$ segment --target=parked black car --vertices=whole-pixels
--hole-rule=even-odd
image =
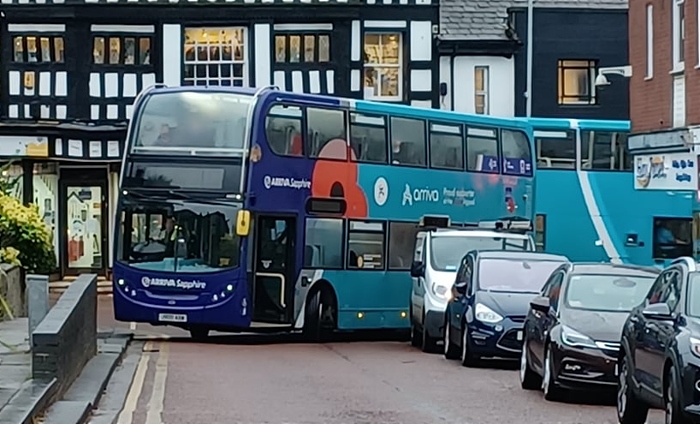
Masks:
[[[490,357],[516,359],[520,356],[523,336],[522,327],[529,305],[529,301],[537,294],[551,272],[563,263],[567,263],[569,259],[564,256],[534,252],[512,251],[482,251],[469,251],[462,259],[456,275],[456,280],[452,290],[452,297],[448,302],[445,314],[444,354],[447,359],[461,359],[463,366],[469,366],[482,357]]]
[[[617,380],[615,372],[622,328],[630,310],[642,302],[659,273],[660,269],[602,263],[564,264],[554,271],[545,284],[539,296],[533,299],[524,326],[524,341],[520,364],[520,381],[523,389],[542,389],[547,400],[557,400],[566,390],[598,387],[609,388],[613,392]]]
[[[666,424],[696,423],[700,421],[700,267],[693,258],[683,257],[675,260],[661,272],[642,304],[631,311],[622,332],[619,365],[617,407],[619,423],[624,424],[644,424],[650,408],[666,409]]]

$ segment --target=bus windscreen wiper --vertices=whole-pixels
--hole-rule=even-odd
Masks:
[[[231,204],[219,201],[203,199],[194,197],[188,194],[177,192],[171,190],[167,193],[175,197],[178,197],[183,200],[188,200],[193,202],[211,205],[228,206]]]

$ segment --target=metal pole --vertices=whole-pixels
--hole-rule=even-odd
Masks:
[[[531,118],[532,110],[532,79],[533,57],[533,30],[534,0],[528,0],[527,7],[527,44],[526,84],[526,90],[525,94],[526,98],[526,116]]]

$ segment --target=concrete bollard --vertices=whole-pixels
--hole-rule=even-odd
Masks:
[[[27,306],[29,328],[28,329],[30,337],[35,329],[48,313],[49,309],[49,281],[48,276],[42,275],[30,274],[26,276]]]

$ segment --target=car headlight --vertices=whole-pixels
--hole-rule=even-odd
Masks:
[[[589,337],[585,335],[566,326],[562,326],[561,341],[566,345],[573,347],[577,347],[598,348],[594,341]]]
[[[694,338],[695,337],[690,337],[689,341],[690,341],[691,346],[690,346],[692,353],[699,357],[700,357],[700,339]]]
[[[439,297],[444,299],[448,297],[449,293],[448,294],[449,291],[448,287],[439,284],[434,282],[433,284],[432,282],[431,290],[433,294]]]
[[[475,309],[475,318],[480,321],[486,323],[493,323],[491,324],[497,323],[503,320],[503,317],[494,311],[490,308],[480,303],[477,303]]]

